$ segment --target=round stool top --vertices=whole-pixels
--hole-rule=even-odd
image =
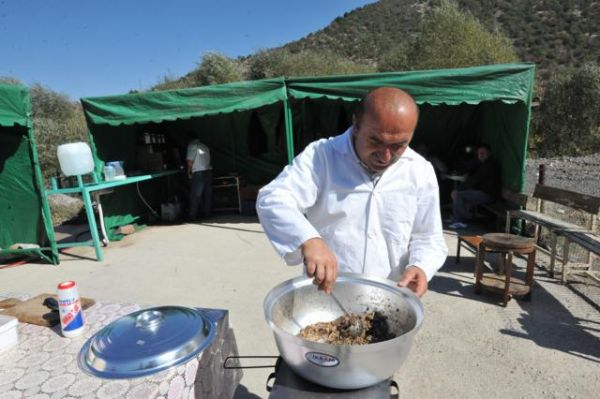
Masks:
[[[482,240],[483,244],[499,248],[512,249],[527,249],[532,248],[534,244],[533,240],[529,238],[511,234],[503,233],[490,233],[482,235]]]

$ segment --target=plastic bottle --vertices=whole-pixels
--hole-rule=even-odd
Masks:
[[[106,164],[104,167],[104,173],[105,181],[107,181],[114,180],[116,173],[115,168],[110,164]]]
[[[76,283],[73,281],[66,281],[59,284],[57,288],[57,294],[59,306],[59,311],[62,336],[69,337],[73,337],[81,335],[85,330],[85,322]]]

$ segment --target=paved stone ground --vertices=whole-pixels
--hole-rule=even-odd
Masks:
[[[428,398],[593,398],[600,392],[600,314],[596,297],[590,297],[591,283],[560,284],[557,280],[548,278],[543,269],[536,269],[536,284],[531,302],[512,300],[505,309],[498,305],[498,297],[487,295],[478,296],[473,293],[473,257],[466,253],[460,264],[455,263],[456,236],[450,232],[445,236],[451,253],[446,264],[431,282],[430,290],[424,298],[425,321],[405,365],[394,375],[403,397]],[[285,267],[275,254],[255,220],[251,218],[219,218],[212,223],[148,228],[111,245],[105,252],[105,262],[94,262],[92,249],[78,247],[70,256],[64,255],[60,266],[28,265],[0,270],[0,292],[17,291],[36,294],[53,290],[57,282],[67,279],[77,280],[82,295],[113,301],[228,308],[241,355],[272,355],[277,353],[271,333],[263,318],[262,299],[273,286],[300,273],[300,268]],[[246,370],[235,398],[266,398],[265,383],[270,369]]]

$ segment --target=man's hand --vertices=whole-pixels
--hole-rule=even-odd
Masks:
[[[398,285],[402,287],[406,287],[415,293],[418,297],[422,297],[426,292],[428,287],[428,283],[426,275],[424,271],[416,266],[410,266],[406,268],[406,269]]]
[[[314,277],[314,284],[318,285],[318,288],[329,294],[331,293],[338,273],[337,266],[337,260],[334,254],[328,247],[324,241],[320,238],[312,238],[302,244],[301,249],[307,274],[310,277]]]

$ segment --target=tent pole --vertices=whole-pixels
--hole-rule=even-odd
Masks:
[[[526,181],[526,167],[525,167],[527,159],[529,146],[529,139],[531,120],[531,113],[532,115],[531,106],[533,97],[535,80],[535,73],[536,69],[534,65],[530,72],[529,87],[526,106],[526,117],[525,136],[523,152],[523,158],[521,173],[521,183],[520,192],[524,192]]]
[[[98,158],[97,149],[95,143],[94,138],[88,126],[87,131],[87,135],[92,154],[93,159],[94,163],[93,179],[94,183],[98,182],[100,175],[101,177],[103,162]],[[89,125],[86,118],[86,124],[87,122],[89,127]]]
[[[50,258],[53,264],[59,264],[59,254],[54,232],[54,229],[51,216],[51,211],[48,203],[46,191],[44,185],[38,156],[34,130],[32,121],[28,117],[27,124],[27,128],[29,139],[29,143],[33,165],[34,171],[35,181],[38,187],[42,209],[42,219],[47,237],[49,241],[52,254]]]
[[[285,129],[286,137],[286,147],[287,151],[288,163],[291,164],[294,158],[294,146],[293,131],[292,114],[291,109],[289,105],[289,101],[287,98],[283,100],[284,112]]]

